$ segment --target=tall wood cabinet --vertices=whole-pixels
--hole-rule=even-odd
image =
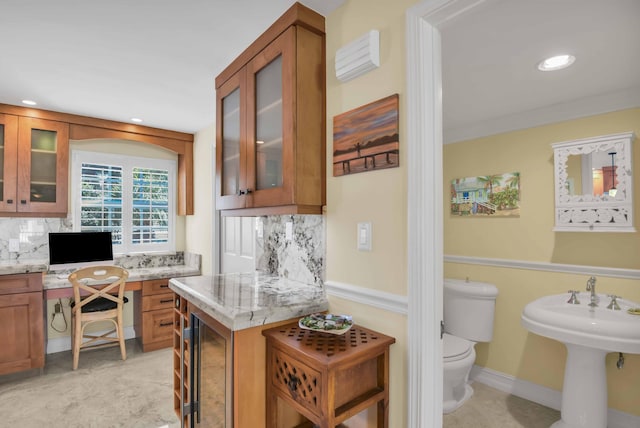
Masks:
[[[325,202],[325,51],[324,18],[306,7],[296,3],[226,69],[216,79],[217,132],[216,161],[216,208],[229,215],[320,213]]]
[[[2,168],[0,175],[2,180],[0,188],[0,213],[10,213],[17,216],[21,214],[54,216],[65,216],[67,209],[69,142],[69,124],[61,122],[29,117],[21,117],[0,113],[0,164]]]
[[[0,276],[0,336],[3,340],[3,345],[0,349],[0,375],[25,370],[44,367],[45,354],[44,349],[43,291],[42,273],[4,275]]]

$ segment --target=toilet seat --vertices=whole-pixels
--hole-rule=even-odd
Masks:
[[[443,337],[443,358],[445,363],[461,360],[469,356],[473,349],[473,342],[462,338],[445,333]]]

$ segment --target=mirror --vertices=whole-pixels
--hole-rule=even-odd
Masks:
[[[556,223],[554,231],[589,231],[634,232],[633,221],[632,163],[631,144],[634,138],[633,133],[623,133],[552,144],[554,151],[555,190],[556,200]]]

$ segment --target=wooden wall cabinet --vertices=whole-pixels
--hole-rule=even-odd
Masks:
[[[67,212],[69,144],[69,123],[34,118],[0,114],[0,165],[2,165],[2,184],[0,188],[0,213],[9,213],[16,216],[23,214],[58,217],[65,216]]]
[[[0,275],[0,335],[3,339],[3,345],[0,349],[0,375],[36,368],[44,367],[45,356],[44,347],[43,288],[42,273]]]
[[[217,132],[216,161],[216,207],[227,215],[321,213],[325,200],[325,111],[325,51],[324,18],[306,7],[296,3],[226,69],[216,79]]]
[[[168,283],[169,279],[159,279],[155,280],[148,280],[142,281],[142,291],[136,292],[135,301],[136,308],[134,312],[136,315],[135,326],[136,324],[136,335],[142,346],[143,352],[147,352],[169,347],[173,346],[174,304],[174,294],[169,288]]]
[[[193,135],[189,134],[137,125],[50,111],[0,104],[0,190],[0,216],[65,217],[68,209],[69,140],[77,141],[97,139],[129,140],[162,147],[176,154],[178,159],[177,191],[177,215],[193,215]]]

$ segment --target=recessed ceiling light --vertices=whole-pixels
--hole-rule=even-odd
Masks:
[[[37,104],[35,101],[24,99],[26,100],[22,100],[22,102],[23,104],[33,106]]]
[[[563,69],[568,67],[573,64],[576,58],[572,55],[567,54],[563,54],[544,59],[538,63],[537,68],[542,71],[553,71]]]
[[[131,121],[137,123],[141,123],[142,121],[142,119],[138,118],[131,118]]]

